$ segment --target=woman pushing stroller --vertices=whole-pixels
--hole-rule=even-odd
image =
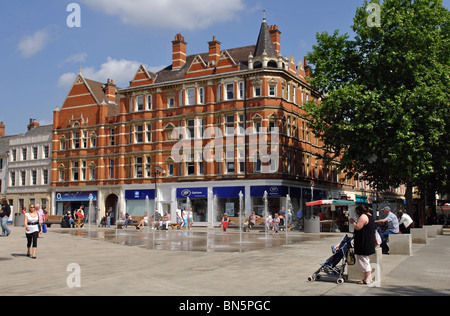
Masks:
[[[372,215],[368,209],[361,205],[356,206],[356,213],[359,217],[357,221],[352,218],[349,220],[351,224],[353,224],[355,229],[354,234],[354,249],[357,256],[357,260],[364,274],[364,279],[356,283],[360,284],[368,284],[372,282],[372,278],[371,273],[372,269],[370,263],[369,256],[375,253],[375,230],[376,226],[375,221]]]

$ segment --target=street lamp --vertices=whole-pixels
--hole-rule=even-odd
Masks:
[[[376,219],[378,219],[379,215],[379,209],[378,211],[379,203],[379,198],[378,189],[379,185],[378,174],[378,167],[375,165],[379,158],[376,154],[372,155],[368,158],[368,161],[370,164],[375,166],[376,175],[375,176],[376,195],[376,200],[377,204],[376,211]],[[388,158],[381,158],[381,159],[385,164],[388,160]]]
[[[164,169],[161,167],[157,165],[155,167],[155,171],[153,172],[151,172],[151,168],[149,165],[145,168],[146,170],[148,175],[150,176],[154,176],[155,190],[154,209],[154,219],[155,221],[156,214],[158,197],[157,190],[157,176],[166,173]],[[149,213],[148,216],[150,215]]]

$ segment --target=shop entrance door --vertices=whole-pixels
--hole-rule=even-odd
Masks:
[[[111,225],[115,225],[115,222],[119,215],[117,209],[118,211],[118,196],[114,194],[109,194],[111,195],[108,195],[105,201],[105,213],[107,209],[110,213],[111,221]]]

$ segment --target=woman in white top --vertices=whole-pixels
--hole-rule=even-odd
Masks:
[[[137,227],[136,225],[136,229],[140,229],[140,227],[144,228],[144,226],[148,225],[148,219],[147,212],[145,212],[144,215],[143,219],[142,219],[138,225]]]
[[[29,208],[29,212],[25,214],[24,225],[26,230],[27,246],[27,256],[36,259],[37,239],[40,231],[39,226],[39,216],[35,209],[35,205],[30,203]],[[32,254],[30,254],[31,246],[33,246],[32,250]]]

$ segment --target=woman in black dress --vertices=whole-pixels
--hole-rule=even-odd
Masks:
[[[358,221],[356,221],[352,218],[350,218],[350,223],[353,224],[355,229],[354,234],[354,247],[358,262],[364,274],[364,279],[358,282],[358,284],[368,284],[372,282],[371,271],[371,267],[370,263],[369,256],[375,253],[375,221],[371,213],[362,205],[358,205],[356,208],[356,214],[359,216]]]

